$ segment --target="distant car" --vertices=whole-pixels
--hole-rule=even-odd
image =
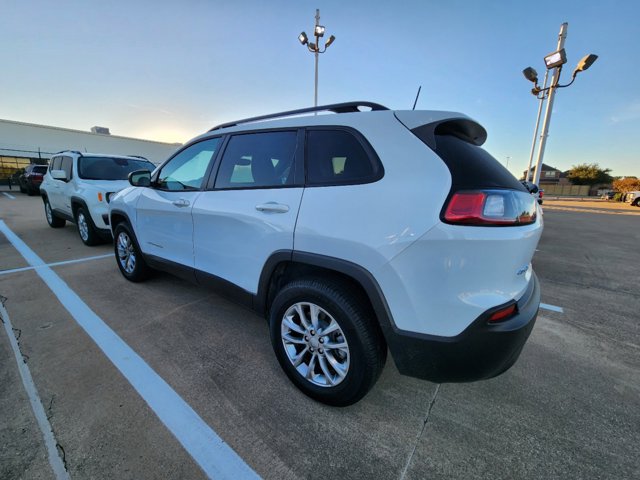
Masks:
[[[31,196],[36,194],[40,191],[40,187],[47,170],[47,165],[38,165],[32,164],[27,166],[22,174],[20,175],[18,180],[21,193],[26,193]]]
[[[89,246],[99,243],[101,239],[111,240],[111,235],[108,216],[108,203],[112,195],[129,185],[127,179],[130,172],[142,169],[153,170],[156,166],[142,157],[83,153],[76,151],[65,151],[53,156],[41,187],[41,195],[44,202],[46,220],[53,229],[63,227],[67,220],[76,224],[82,241]]]
[[[536,184],[528,181],[523,181],[521,182],[530,193],[535,196],[539,204],[543,204],[543,200],[544,190],[539,188]]]
[[[640,207],[640,191],[633,191],[627,193],[625,199],[626,202],[631,204],[631,205]]]
[[[602,199],[607,200],[613,200],[613,199],[618,192],[614,191],[608,191],[610,192],[606,192],[602,195]]]

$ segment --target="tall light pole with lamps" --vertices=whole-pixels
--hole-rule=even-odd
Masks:
[[[571,81],[567,84],[563,85],[558,84],[563,65],[567,62],[564,46],[567,35],[568,23],[564,22],[561,26],[559,34],[557,47],[555,51],[544,57],[546,67],[545,80],[542,89],[537,85],[538,79],[537,72],[531,66],[523,70],[524,76],[529,80],[534,83],[534,87],[531,92],[540,100],[539,108],[531,154],[529,167],[527,172],[526,179],[528,180],[531,167],[536,138],[543,103],[546,99],[547,104],[540,138],[540,142],[533,181],[534,184],[539,184],[541,172],[541,167],[547,140],[551,116],[556,90],[570,86],[575,80],[577,74],[588,69],[596,60],[598,56],[594,54],[590,54],[583,57],[574,70]],[[547,74],[552,70],[552,75],[550,86],[546,87]]]
[[[320,40],[324,35],[325,31],[325,27],[319,24],[320,16],[319,9],[316,9],[314,33],[315,42],[309,42],[307,35],[304,31],[299,34],[298,39],[303,46],[306,46],[309,52],[314,53],[315,57],[315,78],[314,101],[314,106],[317,107],[318,103],[318,59],[320,53],[324,53],[327,49],[335,40],[335,36],[331,35],[324,45],[324,49],[320,50]]]

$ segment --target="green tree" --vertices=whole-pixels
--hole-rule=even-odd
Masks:
[[[601,169],[597,163],[592,164],[588,164],[584,164],[574,165],[568,173],[566,177],[570,180],[572,184],[581,185],[593,185],[603,183],[609,183],[614,179],[609,175],[610,169]]]

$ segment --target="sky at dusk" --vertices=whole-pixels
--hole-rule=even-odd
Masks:
[[[568,21],[567,62],[560,83],[569,82],[575,64],[589,52],[600,56],[591,69],[580,74],[572,86],[557,92],[544,163],[565,170],[578,163],[598,163],[616,175],[640,175],[640,151],[637,140],[640,129],[640,21],[640,1],[446,1],[244,1],[185,0],[36,1],[0,0],[0,118],[84,130],[96,125],[109,127],[112,134],[181,143],[224,121],[313,105],[313,55],[298,43],[297,36],[303,30],[312,33],[316,7],[321,9],[321,23],[337,40],[320,59],[319,104],[358,100],[374,101],[395,109],[411,109],[419,85],[423,87],[417,109],[461,111],[479,121],[490,133],[485,147],[518,176],[527,168],[538,102],[529,92],[532,86],[521,74],[523,67],[533,66],[542,78],[544,70],[543,56],[555,50],[560,24]]]

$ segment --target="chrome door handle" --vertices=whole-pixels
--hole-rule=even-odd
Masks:
[[[184,199],[179,199],[172,202],[172,203],[174,206],[182,208],[190,205],[190,203],[188,200]]]
[[[289,211],[289,205],[280,204],[273,202],[268,202],[268,203],[256,205],[255,209],[261,212],[278,213],[285,213]]]

